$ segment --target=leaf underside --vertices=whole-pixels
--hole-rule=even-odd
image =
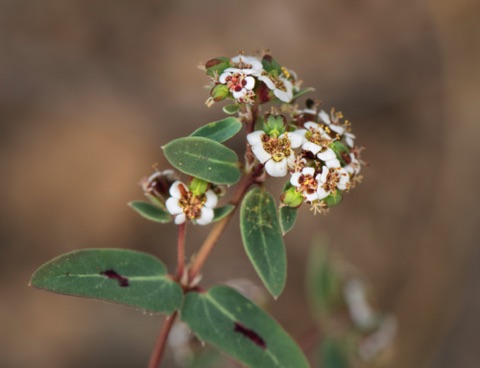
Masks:
[[[161,208],[150,203],[142,201],[132,201],[128,203],[131,208],[141,216],[147,219],[155,222],[164,223],[168,223],[172,221],[172,216],[168,212]]]
[[[282,232],[283,236],[284,235],[293,229],[296,220],[298,209],[287,206],[283,206],[279,208],[279,220]]]
[[[151,255],[136,251],[120,249],[84,249],[62,255],[48,262],[35,271],[31,280],[31,285],[37,288],[61,294],[83,297],[117,303],[147,311],[170,314],[181,306],[183,296],[182,289],[179,284],[171,280],[163,263]]]

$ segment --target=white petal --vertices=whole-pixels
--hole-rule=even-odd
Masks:
[[[267,76],[261,76],[257,78],[266,84],[268,88],[272,90],[276,88],[274,82]]]
[[[316,110],[314,109],[304,109],[300,111],[302,112],[301,113],[305,114],[309,114],[312,115],[316,114]]]
[[[301,175],[302,174],[298,172],[291,174],[290,182],[293,186],[297,187],[300,186],[298,179],[299,179]]]
[[[214,217],[214,213],[213,209],[207,207],[203,207],[201,210],[201,214],[199,218],[197,220],[196,218],[196,223],[200,225],[206,225],[212,222],[212,221]]]
[[[344,135],[347,145],[352,148],[354,147],[354,143],[355,135],[354,135],[350,133],[345,133],[345,135]]]
[[[265,168],[268,174],[273,177],[281,177],[286,176],[288,171],[287,168],[287,161],[286,159],[280,160],[282,161],[277,162],[272,159],[272,160],[267,161],[265,165]]]
[[[179,185],[181,185],[186,189],[187,187],[180,181],[175,181],[171,186],[169,190],[170,195],[175,198],[180,199],[182,196],[182,194],[180,190],[179,189]]]
[[[341,135],[344,133],[345,129],[345,128],[338,125],[332,124],[328,127],[330,127],[330,129],[337,133]]]
[[[329,168],[340,168],[341,166],[341,165],[338,159],[336,158],[329,160],[325,162],[325,165]]]
[[[183,208],[179,205],[179,201],[178,199],[173,197],[169,197],[166,202],[165,204],[168,211],[171,215],[175,215],[183,213]]]
[[[226,82],[226,78],[231,75],[231,73],[226,71],[225,71],[220,75],[219,80],[219,81],[221,84],[225,84]]]
[[[304,123],[304,127],[307,129],[312,130],[318,130],[320,129],[320,125],[314,122],[309,121],[309,122]]]
[[[184,223],[186,221],[186,217],[184,213],[177,215],[174,220],[175,224],[179,225]]]
[[[303,169],[302,172],[304,175],[308,175],[313,176],[315,173],[315,169],[312,167],[307,167]]]
[[[258,144],[262,144],[262,136],[266,133],[262,130],[258,130],[248,134],[246,138],[247,138],[248,143],[253,146],[254,145]]]
[[[271,159],[272,156],[263,148],[263,144],[259,143],[261,144],[256,144],[251,146],[252,150],[252,151],[257,159],[258,159],[260,163],[264,164],[267,160]]]
[[[325,166],[323,166],[321,176],[321,183],[326,183],[328,174],[329,174],[329,168],[328,168]]]
[[[239,99],[245,97],[247,90],[244,88],[241,89],[243,90],[236,92],[238,91],[233,91],[232,94],[235,99]]]
[[[332,124],[328,113],[326,113],[323,109],[319,114],[319,118],[328,125]]]
[[[332,149],[328,148],[318,153],[317,156],[320,160],[325,161],[326,161],[337,158],[335,153]]]
[[[225,68],[224,73],[227,72],[231,74],[236,74],[234,73],[243,74],[241,69],[235,68],[231,68],[231,67],[226,69]]]
[[[313,154],[317,154],[322,148],[322,147],[312,142],[308,141],[302,145],[302,148],[303,150],[312,152]]]
[[[255,79],[252,77],[246,77],[245,79],[246,83],[247,84],[243,87],[248,90],[252,90],[254,87],[255,83]]]
[[[301,146],[304,140],[304,137],[301,135],[295,132],[286,132],[288,133],[283,133],[287,136],[291,143],[291,147],[293,148],[297,148]]]
[[[320,200],[325,198],[329,196],[330,194],[329,192],[325,191],[326,190],[322,187],[320,187],[317,189],[318,199]]]
[[[300,135],[301,135],[304,142],[305,137],[304,139],[306,132],[307,134],[307,130],[305,129],[298,129],[293,132]]]
[[[218,197],[212,190],[208,190],[205,194],[206,198],[206,200],[204,204],[205,207],[214,208],[215,208],[218,202]]]
[[[313,201],[319,199],[319,196],[318,192],[313,192],[315,193],[309,194],[304,192],[304,196],[307,201]]]
[[[293,92],[291,91],[283,91],[279,89],[274,89],[273,91],[275,96],[281,101],[283,102],[287,102],[287,103],[291,101],[293,97]]]

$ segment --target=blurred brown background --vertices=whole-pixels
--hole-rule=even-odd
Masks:
[[[268,47],[280,62],[295,70],[308,86],[314,86],[325,107],[336,106],[351,120],[359,143],[367,146],[365,157],[371,166],[364,170],[365,181],[327,216],[314,217],[304,208],[297,228],[287,236],[289,271],[288,287],[277,303],[272,303],[272,312],[293,335],[300,333],[311,321],[301,318],[307,311],[303,294],[303,272],[311,235],[321,233],[342,256],[363,271],[375,287],[378,306],[396,314],[400,325],[392,367],[478,367],[480,363],[479,227],[477,183],[479,176],[478,153],[473,148],[480,131],[480,2],[472,0],[336,1],[210,1],[152,1],[0,0],[0,46],[1,235],[0,367],[144,367],[162,318],[103,303],[48,294],[26,287],[32,272],[38,265],[64,252],[87,247],[125,247],[157,253],[171,268],[175,263],[173,226],[160,227],[142,220],[124,204],[140,197],[139,179],[150,172],[152,163],[167,167],[159,146],[176,137],[187,134],[200,124],[223,117],[219,106],[204,107],[206,78],[195,66],[212,57]],[[205,268],[205,286],[224,279],[245,277],[258,281],[242,250],[237,227],[234,221]],[[188,250],[194,250],[207,229],[196,228],[188,234]]]

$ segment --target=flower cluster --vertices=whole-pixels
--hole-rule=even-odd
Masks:
[[[285,116],[267,114],[263,129],[252,132],[247,137],[253,153],[260,163],[265,165],[266,172],[272,177],[283,177],[290,174],[290,180],[281,197],[283,204],[293,207],[298,207],[305,201],[311,204],[312,208],[315,212],[324,212],[327,208],[339,203],[342,197],[342,193],[350,189],[361,179],[359,175],[362,164],[360,157],[361,149],[355,147],[355,137],[350,131],[350,125],[348,121],[343,121],[342,114],[333,110],[329,113],[322,111],[318,112],[316,107],[309,99],[306,110],[296,110],[293,115],[291,124],[287,124]]]
[[[293,100],[294,96],[299,90],[299,84],[295,77],[295,73],[282,66],[268,54],[260,58],[253,56],[248,56],[241,54],[231,58],[219,57],[208,61],[203,67],[212,80],[214,85],[211,91],[211,96],[207,101],[208,105],[228,98],[233,99],[235,103],[244,104],[265,103],[274,100],[278,100],[285,103],[289,103]]]

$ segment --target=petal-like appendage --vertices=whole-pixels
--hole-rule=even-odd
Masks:
[[[182,214],[177,215],[175,218],[174,222],[178,225],[183,224],[186,220],[186,215],[182,213]]]
[[[326,113],[323,109],[318,115],[320,119],[328,125],[332,124],[331,123],[330,117],[328,113]]]
[[[303,169],[302,172],[304,175],[308,175],[313,176],[315,173],[315,169],[312,167],[307,167]]]
[[[272,159],[268,160],[265,164],[265,168],[268,174],[273,177],[282,177],[287,175],[288,171],[287,164],[287,160],[285,159],[282,160],[277,162]]]
[[[183,213],[183,208],[179,205],[179,201],[177,198],[171,197],[169,198],[168,198],[165,204],[168,211],[171,215],[177,215]]]
[[[243,87],[248,90],[252,90],[254,88],[255,84],[255,79],[252,77],[249,76],[245,78],[246,83],[247,84]]]
[[[246,136],[247,140],[250,145],[262,144],[262,139],[261,139],[264,134],[267,134],[262,130],[258,130],[251,133],[250,133]]]
[[[201,210],[201,214],[199,218],[197,220],[196,218],[196,223],[200,225],[206,225],[212,222],[212,221],[214,217],[214,213],[213,209],[207,207],[203,207]]]
[[[290,178],[290,182],[293,186],[298,187],[300,186],[299,179],[302,174],[300,172],[296,172],[292,174]]]
[[[269,153],[263,148],[263,144],[261,143],[259,144],[252,145],[252,151],[257,159],[259,160],[259,162],[263,164],[268,161],[272,157],[270,153]]]
[[[170,195],[175,198],[180,199],[182,196],[182,194],[179,188],[180,184],[181,185],[185,188],[187,187],[180,181],[175,181],[171,186],[169,190]]]
[[[341,166],[340,161],[336,158],[332,159],[327,161],[325,161],[325,165],[329,168],[340,168]]]
[[[287,136],[291,143],[291,147],[295,149],[296,148],[300,147],[304,141],[304,136],[295,132],[286,132],[288,133],[283,133]]]
[[[318,199],[320,200],[325,198],[329,196],[327,195],[330,195],[330,193],[326,191],[325,190],[323,187],[319,186],[318,190],[317,188]]]
[[[332,149],[328,148],[326,148],[326,149],[320,152],[318,152],[317,156],[320,160],[325,161],[331,160],[336,158],[336,154],[335,153]]]
[[[319,199],[319,194],[318,192],[310,193],[312,194],[306,193],[304,192],[303,194],[306,200],[309,201],[313,201]]]
[[[274,82],[267,76],[261,76],[257,78],[266,84],[269,89],[274,90],[276,88]]]
[[[311,152],[314,154],[317,154],[322,148],[322,147],[312,142],[308,141],[304,143],[303,142],[302,148],[303,150]]]
[[[212,190],[208,190],[205,194],[206,198],[206,200],[204,204],[205,207],[214,208],[215,208],[218,202],[218,197]]]

